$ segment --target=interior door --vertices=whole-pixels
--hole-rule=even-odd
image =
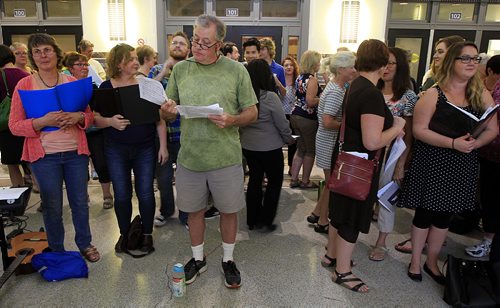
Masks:
[[[19,42],[27,44],[29,35],[33,33],[47,33],[53,36],[56,40],[59,46],[64,52],[69,51],[75,51],[78,43],[80,42],[83,36],[82,26],[45,26],[41,27],[25,26],[6,26],[2,27],[3,39],[5,45],[9,45],[13,42]]]
[[[399,29],[389,29],[388,36],[388,44],[392,47],[397,47],[408,51],[410,62],[410,74],[417,82],[417,88],[419,88],[421,83],[422,78],[425,73],[427,55],[429,40],[429,30]]]

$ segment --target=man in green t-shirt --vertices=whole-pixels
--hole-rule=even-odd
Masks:
[[[188,223],[193,257],[185,266],[186,284],[192,283],[198,275],[206,270],[206,260],[203,250],[205,225],[204,214],[209,192],[213,197],[215,205],[220,211],[220,224],[223,252],[222,266],[225,277],[225,285],[229,288],[238,288],[241,284],[240,274],[234,262],[233,255],[237,230],[237,212],[245,206],[243,184],[242,154],[239,136],[238,127],[246,125],[257,119],[257,102],[248,73],[243,65],[219,55],[218,51],[222,46],[226,31],[224,23],[216,17],[208,15],[200,15],[195,21],[191,50],[194,56],[174,65],[167,89],[168,102],[162,106],[163,117],[170,118],[176,115],[175,105],[192,106],[206,106],[218,103],[223,110],[223,115],[210,115],[206,118],[181,118],[181,146],[177,161],[176,185],[178,209],[189,213]]]

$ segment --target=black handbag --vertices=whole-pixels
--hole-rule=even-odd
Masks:
[[[500,273],[500,266],[494,266],[490,261],[472,260],[462,259],[449,255],[447,261],[446,281],[443,299],[448,304],[454,307],[498,307],[500,303],[499,279]]]

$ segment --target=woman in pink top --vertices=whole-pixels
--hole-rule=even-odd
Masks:
[[[88,106],[84,112],[66,112],[60,111],[50,112],[39,118],[27,118],[18,90],[36,90],[53,88],[60,84],[74,81],[75,78],[59,72],[63,56],[62,51],[53,37],[47,34],[40,33],[30,35],[28,42],[28,55],[32,65],[38,72],[21,80],[18,84],[13,96],[9,123],[9,127],[13,134],[25,137],[22,159],[31,163],[32,170],[39,182],[41,198],[43,205],[43,217],[48,239],[49,248],[53,251],[64,251],[64,225],[62,220],[63,190],[63,181],[65,182],[75,233],[75,241],[83,256],[90,262],[97,262],[100,258],[100,254],[91,243],[87,189],[88,159],[89,152],[85,135],[85,129],[93,122],[93,115]],[[58,127],[58,130],[44,131],[44,127]]]

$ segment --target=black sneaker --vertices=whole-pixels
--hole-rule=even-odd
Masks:
[[[122,253],[126,251],[127,243],[127,239],[122,235],[120,235],[119,239],[115,245],[115,252],[118,253]]]
[[[220,214],[217,208],[213,206],[212,207],[208,209],[205,213],[205,219],[212,219],[216,217],[220,216]]]
[[[241,278],[240,273],[236,266],[236,264],[232,261],[230,260],[226,262],[222,262],[222,268],[225,278],[224,283],[227,288],[235,289],[240,287],[241,285]]]
[[[186,284],[190,284],[195,281],[195,280],[201,273],[205,272],[207,268],[206,257],[204,257],[203,261],[198,261],[193,258],[192,258],[186,263],[184,267],[186,282]]]

